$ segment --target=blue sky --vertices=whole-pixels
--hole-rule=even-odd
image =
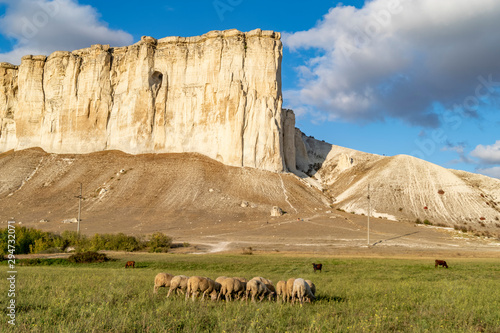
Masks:
[[[495,0],[480,0],[473,2],[462,0],[384,0],[360,1],[281,1],[239,0],[176,1],[52,0],[0,0],[0,60],[18,64],[23,54],[48,54],[56,50],[72,50],[98,43],[119,46],[137,42],[143,34],[159,38],[167,36],[194,36],[213,30],[236,29],[247,31],[257,28],[282,32],[284,45],[282,73],[284,106],[296,110],[298,127],[307,134],[334,144],[367,152],[388,155],[404,154],[413,155],[445,167],[481,173],[500,178],[500,34],[500,3]]]

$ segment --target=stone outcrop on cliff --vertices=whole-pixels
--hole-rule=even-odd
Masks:
[[[105,150],[119,150],[129,153],[197,152],[231,166],[246,166],[275,171],[286,170],[285,160],[295,170],[294,125],[293,113],[282,110],[281,71],[282,46],[279,33],[257,29],[246,33],[235,30],[213,31],[198,37],[169,37],[157,40],[151,37],[143,37],[140,42],[127,47],[113,48],[101,45],[71,52],[56,52],[48,56],[24,56],[20,67],[4,63],[0,64],[0,151],[38,147],[52,153],[87,153]],[[292,131],[285,134],[284,127]]]

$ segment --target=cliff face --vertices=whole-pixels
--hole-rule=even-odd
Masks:
[[[279,33],[257,30],[245,33],[236,30],[214,31],[198,37],[169,37],[157,40],[148,36],[130,47],[112,48],[101,45],[71,52],[56,52],[49,56],[24,56],[19,67],[4,63],[0,64],[0,151],[38,147],[52,153],[86,153],[105,150],[119,150],[128,153],[198,152],[228,165],[253,167],[273,171],[286,170],[286,161],[294,170],[294,120],[282,110],[281,79],[282,46]]]

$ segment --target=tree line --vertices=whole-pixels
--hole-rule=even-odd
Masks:
[[[17,226],[15,234],[16,239],[15,248],[15,254],[57,253],[66,251],[72,248],[77,252],[108,250],[133,252],[134,251],[167,252],[172,244],[172,238],[160,232],[156,232],[151,235],[130,236],[123,233],[113,234],[96,234],[92,236],[80,235],[75,231],[65,231],[60,234],[52,232],[47,232],[32,228],[22,227]],[[0,255],[7,254],[8,244],[8,228],[0,229]]]

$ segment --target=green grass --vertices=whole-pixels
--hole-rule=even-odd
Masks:
[[[0,331],[31,332],[204,332],[424,332],[500,332],[500,260],[474,259],[447,260],[450,269],[434,268],[433,260],[415,259],[349,259],[298,257],[279,255],[204,255],[135,254],[118,256],[118,260],[99,264],[63,264],[56,260],[49,266],[17,266],[17,324],[14,329],[7,324],[6,309],[2,306],[4,314],[0,322]],[[162,287],[156,298],[152,293],[154,276],[159,272],[169,272],[173,274],[200,275],[215,278],[220,275],[252,277],[264,276],[275,282],[293,277],[311,279],[316,284],[318,300],[314,304],[295,305],[264,302],[255,304],[236,301],[228,304],[224,302],[185,302],[182,297],[166,299],[166,291]],[[323,273],[313,273],[311,262],[323,262]],[[3,300],[7,300],[7,283],[1,283],[0,294]],[[124,269],[126,259],[136,261],[136,269]],[[3,264],[0,268],[4,282],[8,267]]]

